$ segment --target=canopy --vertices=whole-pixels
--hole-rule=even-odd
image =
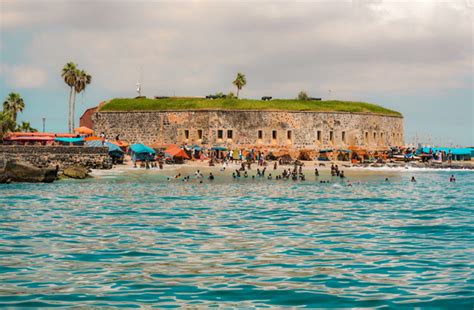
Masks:
[[[193,145],[192,148],[193,149],[196,151],[200,151],[203,149],[201,147],[197,145]]]
[[[64,138],[58,137],[54,139],[56,141],[64,143],[79,143],[84,142],[84,138]]]
[[[103,138],[95,136],[88,136],[90,137],[86,137],[83,139],[87,142],[88,141],[99,140],[99,141],[103,140]]]
[[[80,126],[82,127],[75,128],[74,131],[82,134],[91,134],[95,131],[89,128],[84,126]]]
[[[59,137],[77,137],[78,135],[79,134],[61,133],[53,133],[35,132],[12,132],[8,134],[9,137],[26,136],[40,136]]]
[[[333,149],[323,149],[319,151],[320,153],[333,152]]]
[[[131,151],[138,154],[148,153],[152,154],[156,154],[156,151],[153,149],[143,144],[132,144],[130,147]]]
[[[339,149],[338,152],[346,153],[350,153],[353,151],[349,150]]]
[[[94,147],[108,147],[109,151],[109,153],[116,152],[123,153],[122,149],[118,146],[108,141],[103,144],[102,141],[96,140],[91,140],[93,141],[88,141],[86,142],[87,146]]]
[[[452,155],[461,155],[470,156],[471,154],[471,149],[467,148],[456,148],[436,147],[432,148],[426,147],[424,147],[417,151],[417,154],[422,153],[430,153],[431,149],[433,153],[437,152],[441,152],[444,151],[447,155],[450,151]]]
[[[6,137],[5,140],[12,141],[54,141],[55,139],[54,137],[48,136],[9,136],[11,137]]]
[[[215,146],[211,148],[211,150],[222,151],[226,151],[227,149],[226,147],[220,146]]]
[[[117,140],[113,141],[109,141],[112,143],[122,148],[123,146],[124,148],[130,145],[128,142],[121,140]]]
[[[175,145],[171,145],[164,151],[165,153],[173,157],[180,157],[185,159],[189,159],[189,157],[184,150],[181,149]]]

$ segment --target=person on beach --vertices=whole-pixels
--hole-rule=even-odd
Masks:
[[[274,170],[277,170],[277,163],[275,160],[274,166]]]
[[[454,175],[451,175],[450,180],[450,182],[456,182],[456,177],[455,179]]]

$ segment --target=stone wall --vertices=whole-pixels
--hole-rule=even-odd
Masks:
[[[59,165],[60,169],[70,166],[79,166],[96,169],[108,169],[112,167],[110,158],[107,147],[95,147],[73,146],[47,146],[33,145],[29,146],[25,145],[0,145],[0,161],[4,162],[5,160],[12,159],[16,159],[30,163],[35,166],[40,167],[54,166]]]
[[[375,150],[391,146],[404,144],[403,117],[361,113],[333,112],[244,111],[217,111],[188,111],[151,111],[129,112],[99,112],[93,115],[95,132],[104,132],[111,137],[119,135],[121,140],[126,140],[132,143],[140,143],[160,145],[172,144],[225,145],[232,147],[249,147],[260,146],[272,149],[284,148],[301,149],[346,148],[350,146],[357,146]]]

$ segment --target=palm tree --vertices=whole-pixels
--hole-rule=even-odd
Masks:
[[[17,126],[17,129],[15,130],[22,132],[37,132],[38,130],[34,128],[31,127],[30,122],[26,122],[22,121],[21,125]]]
[[[237,73],[236,79],[232,82],[237,88],[237,92],[236,96],[238,99],[239,95],[239,92],[246,84],[247,83],[246,78],[244,74],[239,72],[240,73]]]
[[[13,121],[12,116],[9,112],[5,111],[1,111],[3,112],[0,112],[0,139],[4,139],[2,138],[9,132],[14,130],[16,125],[17,124]]]
[[[66,63],[62,70],[62,74],[61,75],[63,78],[65,83],[70,87],[70,91],[68,107],[68,128],[69,132],[72,132],[71,123],[71,115],[72,99],[73,89],[75,85],[77,77],[76,78],[77,66],[76,64],[72,62],[67,62],[69,63]]]
[[[6,99],[3,104],[3,111],[9,113],[11,116],[12,120],[16,123],[17,115],[17,113],[23,111],[24,107],[25,107],[24,102],[24,101],[19,93],[10,93]]]
[[[80,93],[85,90],[85,89],[91,82],[92,76],[85,71],[83,70],[76,70],[76,81],[74,85],[74,96],[72,106],[72,127],[74,130],[75,124],[75,106],[76,94]]]

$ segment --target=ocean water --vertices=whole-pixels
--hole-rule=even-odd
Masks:
[[[0,185],[0,307],[158,307],[203,307],[218,306],[244,308],[263,307],[344,307],[437,308],[470,309],[474,308],[474,173],[455,171],[457,183],[449,183],[450,171],[365,172],[346,172],[353,186],[325,174],[317,180],[309,172],[306,182],[244,179],[237,181],[216,171],[216,181],[195,182],[167,181],[165,177],[175,172],[142,171],[106,172],[94,179],[63,181],[50,184],[18,184]],[[320,179],[331,180],[329,184],[319,184]],[[418,182],[410,183],[411,176],[415,176]]]

